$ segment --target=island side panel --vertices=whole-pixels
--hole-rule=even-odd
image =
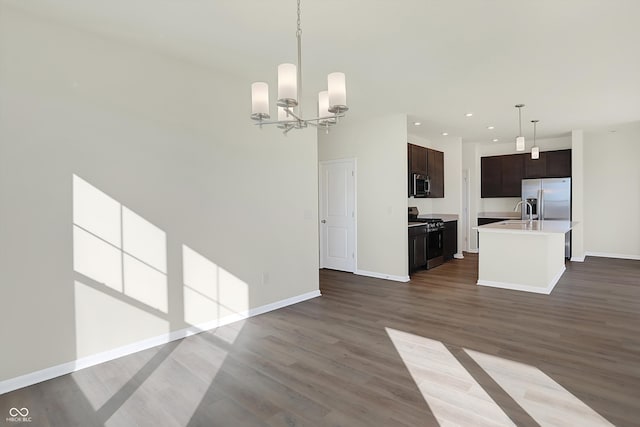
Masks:
[[[478,284],[482,285],[547,294],[551,291],[564,271],[564,234],[509,233],[491,232],[480,232],[483,243],[479,256],[479,271]]]

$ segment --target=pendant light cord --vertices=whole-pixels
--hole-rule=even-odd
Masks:
[[[522,132],[521,115],[521,107],[518,107],[519,115],[519,136],[522,136]]]

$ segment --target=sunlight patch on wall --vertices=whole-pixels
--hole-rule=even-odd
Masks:
[[[149,306],[167,313],[168,309],[167,278],[165,274],[149,267],[148,265],[125,253],[123,258],[124,264],[124,268],[125,294]]]
[[[123,251],[133,256],[162,273],[167,274],[167,250],[166,233],[129,209],[123,205],[122,210],[122,223]]]
[[[220,309],[219,311],[221,318],[231,315],[240,314],[247,314],[249,306],[248,285],[237,277],[223,268],[219,267],[219,279],[218,283],[219,289],[219,303]]]
[[[117,291],[123,292],[122,273],[122,253],[118,248],[101,239],[97,238],[83,229],[74,225],[73,230],[73,259],[75,271],[92,279],[97,282]]]
[[[245,315],[248,311],[248,288],[247,284],[212,261],[183,244],[183,270],[184,314],[186,323],[197,325],[238,315]]]
[[[79,177],[73,175],[73,247],[76,345],[78,358],[116,350],[125,346],[168,334],[171,328],[168,313],[167,240],[165,232]],[[118,367],[117,361],[111,361],[111,369],[124,369],[119,382],[74,374],[76,381],[105,426],[129,424],[142,425],[149,423],[144,409],[148,402],[173,401],[171,412],[161,405],[155,405],[154,410],[166,417],[168,424],[186,425],[210,387],[232,344],[242,330],[243,322],[157,347],[153,356],[143,358],[144,364]],[[248,284],[199,253],[183,245],[183,289],[185,321],[200,328],[219,326],[245,318],[249,311]],[[199,366],[198,372],[191,372],[184,366]],[[176,370],[184,369],[178,376]],[[203,355],[203,347],[208,347]]]
[[[146,339],[150,337],[164,334],[169,331],[169,322],[132,305],[111,296],[79,281],[75,281],[74,289],[75,297],[75,318],[76,352],[78,358],[88,356],[110,350],[114,348]]]
[[[121,247],[121,204],[74,174],[73,176],[73,224],[89,231],[94,235],[117,248]]]
[[[90,279],[97,286],[102,285],[122,293],[166,314],[168,310],[167,250],[165,232],[76,175],[73,175],[73,198],[74,270]]]
[[[73,175],[73,268],[76,274],[74,288],[75,295],[76,357],[83,357],[110,350],[167,333],[170,327],[166,315],[168,311],[168,292],[166,235],[163,231],[76,175]]]

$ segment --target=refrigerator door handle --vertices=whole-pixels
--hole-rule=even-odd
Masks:
[[[544,190],[539,188],[538,193],[538,219],[543,221],[544,217]]]

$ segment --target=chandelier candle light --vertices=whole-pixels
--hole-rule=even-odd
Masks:
[[[346,101],[346,85],[344,73],[336,72],[329,74],[327,81],[328,90],[320,92],[318,96],[318,117],[306,119],[302,117],[301,99],[302,91],[301,46],[301,39],[300,0],[297,0],[297,65],[287,63],[278,65],[278,78],[277,121],[266,121],[271,117],[269,113],[269,91],[268,84],[264,82],[256,82],[251,85],[252,103],[252,112],[251,117],[261,128],[263,124],[275,124],[279,128],[284,129],[285,134],[294,129],[302,129],[310,125],[317,127],[325,128],[328,134],[329,127],[337,124],[339,118],[343,117],[348,109]]]
[[[531,159],[539,159],[539,148],[536,144],[536,126],[538,121],[539,123],[539,120],[532,120],[531,122],[533,123],[534,127],[534,146],[532,147],[531,154]]]
[[[516,139],[516,151],[525,151],[525,139],[522,135],[521,113],[521,108],[525,106],[524,104],[518,104],[514,107],[518,108],[519,120],[519,135]]]

